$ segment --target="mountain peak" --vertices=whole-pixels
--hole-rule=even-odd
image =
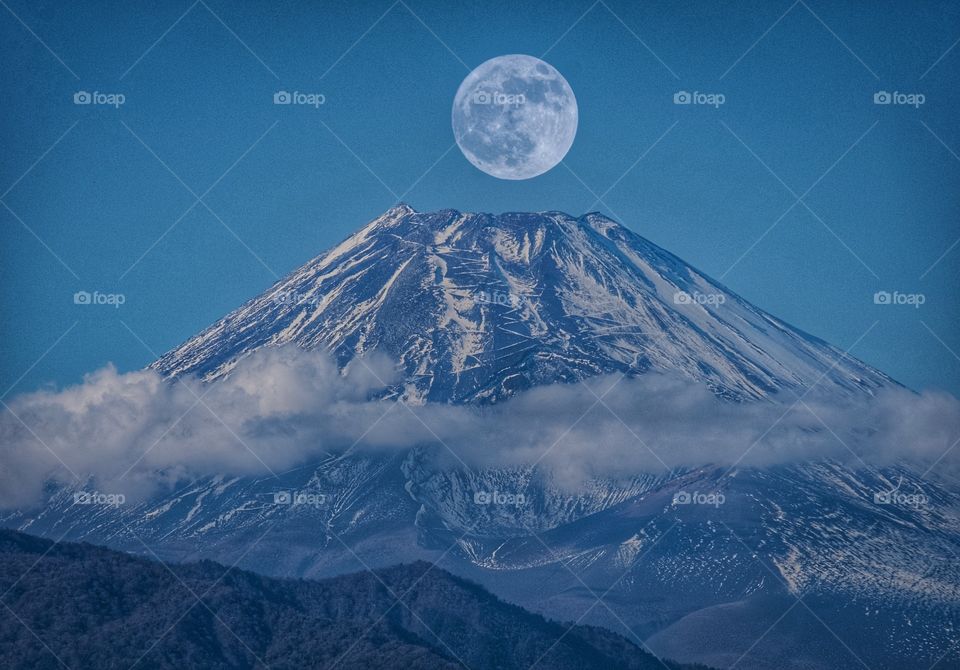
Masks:
[[[591,212],[578,216],[557,210],[534,212],[512,211],[496,214],[488,212],[469,212],[451,208],[421,213],[405,203],[399,203],[371,221],[334,250],[338,252],[348,251],[352,247],[378,235],[399,235],[411,242],[430,245],[437,244],[443,245],[466,236],[493,234],[495,230],[513,236],[532,235],[539,239],[558,239],[577,234],[578,229],[588,229],[607,237],[621,237],[632,235],[638,242],[646,245],[651,243],[631,233],[620,224],[599,212]],[[313,262],[322,262],[334,255],[328,252],[317,257]]]
[[[419,222],[435,221],[439,218],[451,218],[462,217],[473,220],[534,221],[541,219],[545,221],[553,220],[591,222],[596,221],[620,227],[622,225],[599,211],[591,211],[578,216],[559,210],[546,210],[534,212],[522,211],[510,211],[498,213],[479,211],[465,211],[453,208],[446,208],[430,212],[421,212],[405,202],[399,201],[369,223],[374,223],[386,220],[394,221],[406,217],[415,217]]]
[[[869,392],[891,382],[884,375],[767,314],[681,260],[596,211],[577,218],[562,212],[465,213],[452,209],[421,213],[401,202],[337,246],[298,269],[266,291],[154,363],[152,367],[166,375],[196,373],[209,380],[227,373],[239,359],[262,346],[293,343],[305,348],[327,347],[344,366],[353,356],[377,349],[396,360],[404,374],[403,392],[420,401],[494,402],[536,385],[575,381],[607,372],[637,375],[653,371],[675,374],[703,383],[719,395],[737,400],[769,397],[784,389],[808,389],[822,377],[842,393]]]
[[[415,209],[407,203],[403,201],[400,201],[385,211],[382,217],[390,217],[403,216],[409,214],[414,214],[418,212]]]

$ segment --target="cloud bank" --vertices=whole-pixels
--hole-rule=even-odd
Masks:
[[[279,347],[262,349],[241,361],[226,379],[206,384],[190,377],[171,383],[150,370],[121,374],[109,366],[87,376],[82,384],[56,391],[41,391],[16,397],[0,415],[0,507],[24,507],[41,501],[46,482],[95,483],[101,489],[141,497],[190,478],[214,474],[259,475],[280,472],[330,453],[365,453],[426,447],[447,465],[462,467],[514,467],[538,462],[562,481],[660,471],[666,468],[711,464],[764,466],[828,458],[871,466],[901,460],[956,470],[960,448],[943,456],[960,436],[960,401],[945,393],[917,394],[893,387],[872,398],[841,400],[808,395],[800,401],[786,391],[779,402],[732,403],[721,401],[699,384],[654,374],[628,379],[608,375],[582,383],[534,388],[499,406],[481,408],[445,405],[409,406],[379,396],[395,378],[392,362],[375,354],[339,370],[325,352]]]

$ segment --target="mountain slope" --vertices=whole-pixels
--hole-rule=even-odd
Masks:
[[[357,354],[377,349],[400,362],[408,398],[444,402],[496,401],[535,385],[574,381],[602,373],[676,372],[706,384],[721,396],[737,399],[768,397],[784,389],[803,390],[819,382],[839,393],[869,392],[893,382],[879,372],[772,317],[662,249],[597,213],[577,218],[558,212],[487,215],[446,210],[421,214],[401,204],[160,359],[152,367],[166,375],[198,374],[210,380],[226,373],[239,358],[262,346],[292,342],[306,348],[328,347],[343,365]]]
[[[334,457],[279,476],[204,479],[142,503],[100,507],[75,504],[72,490],[59,490],[42,509],[6,515],[1,523],[53,538],[81,539],[148,556],[145,545],[168,561],[210,558],[269,575],[323,577],[356,571],[361,561],[375,568],[424,559],[481,584],[501,598],[557,620],[577,620],[627,635],[625,626],[659,654],[685,661],[758,670],[783,667],[787,660],[807,670],[859,666],[861,658],[871,670],[927,668],[943,656],[940,667],[960,667],[960,545],[960,495],[901,467],[869,472],[830,462],[762,469],[744,468],[726,478],[722,467],[638,477],[629,482],[594,481],[573,494],[522,471],[499,470],[469,473],[439,469],[413,454],[388,459],[360,456]],[[908,491],[921,484],[930,503],[920,506],[876,505],[874,494],[900,483]],[[476,505],[473,491],[521,491],[529,483],[525,506]],[[322,494],[328,502],[321,505],[276,503],[277,490]],[[683,492],[723,493],[721,505],[677,505],[672,501]],[[770,627],[761,644],[753,644]]]
[[[557,624],[499,600],[478,586],[422,562],[316,581],[270,579],[210,562],[169,566],[88,545],[51,542],[11,531],[0,531],[0,589],[5,607],[0,617],[0,662],[9,670],[69,667],[242,669],[266,666],[277,670],[309,667],[446,669],[465,667],[527,670],[535,664],[545,668],[572,669],[604,668],[630,670],[693,667],[661,662],[624,638],[599,629]]]
[[[143,554],[143,541],[167,561],[211,558],[275,576],[327,577],[357,570],[357,555],[376,568],[417,560],[441,561],[441,567],[482,584],[500,597],[555,619],[577,620],[638,636],[664,656],[753,670],[787,667],[827,670],[866,663],[870,668],[960,667],[960,499],[955,482],[899,463],[881,467],[824,461],[731,470],[704,459],[665,473],[624,472],[621,478],[593,479],[571,492],[537,467],[451,469],[417,448],[384,455],[337,453],[275,476],[207,476],[145,501],[115,507],[75,505],[73,489],[52,489],[45,506],[0,515],[0,524],[51,537],[87,540]],[[390,393],[413,402],[483,404],[502,401],[531,386],[573,382],[602,373],[683,375],[744,409],[785,401],[814,387],[828,402],[872,394],[895,381],[763,312],[660,248],[595,213],[576,218],[559,213],[485,215],[445,211],[423,214],[399,205],[167,355],[152,366],[168,377],[196,374],[212,381],[229,374],[236,362],[258,348],[284,343],[332,349],[341,365],[376,349],[399,362],[402,374]],[[523,505],[478,504],[477,492],[525,493]],[[321,505],[278,504],[277,491],[322,495]],[[724,494],[723,505],[674,503],[680,494]],[[876,495],[899,490],[924,504],[879,504]],[[807,434],[795,435],[801,449]]]

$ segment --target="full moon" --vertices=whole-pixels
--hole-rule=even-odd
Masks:
[[[547,172],[562,160],[572,145],[578,125],[578,107],[573,91],[562,75],[551,65],[533,56],[516,54],[496,57],[481,64],[464,79],[455,96],[452,113],[452,125],[456,142],[466,158],[480,170],[497,178],[516,180],[528,179]]]

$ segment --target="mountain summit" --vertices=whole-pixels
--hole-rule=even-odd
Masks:
[[[675,256],[597,212],[576,217],[560,212],[485,214],[445,210],[422,214],[401,203],[154,363],[152,367],[165,375],[197,374],[208,380],[224,375],[241,357],[262,346],[294,343],[304,348],[328,347],[343,365],[359,354],[377,349],[399,362],[406,381],[402,392],[414,401],[493,402],[535,385],[575,381],[603,373],[672,372],[703,383],[722,396],[737,400],[768,397],[784,389],[804,390],[819,382],[842,393],[869,392],[893,382],[879,372],[762,311]]]

